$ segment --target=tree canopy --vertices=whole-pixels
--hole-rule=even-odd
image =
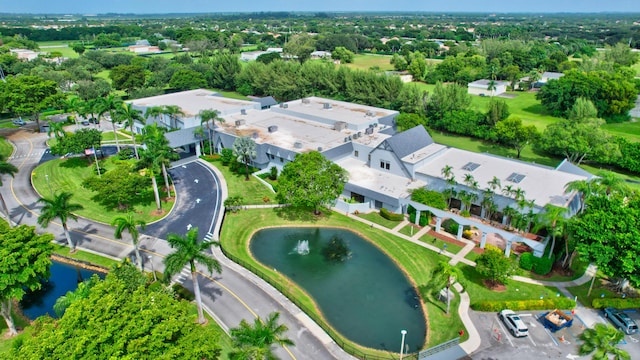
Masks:
[[[77,299],[66,310],[63,317],[56,321],[46,316],[39,318],[33,327],[34,331],[24,338],[23,342],[12,350],[15,358],[31,358],[35,359],[56,358],[60,359],[75,358],[110,359],[116,358],[191,359],[218,359],[220,352],[216,335],[212,328],[197,325],[189,303],[175,298],[173,294],[163,288],[152,288],[144,286],[145,277],[130,264],[125,264],[131,271],[112,271],[104,281],[100,281],[90,289],[88,297]]]
[[[317,214],[321,205],[327,204],[334,200],[341,194],[347,179],[347,173],[343,168],[327,159],[317,151],[310,151],[312,152],[297,155],[293,162],[290,162],[285,165],[278,179],[279,183],[277,196],[282,203],[290,203],[295,206],[299,206],[312,207]]]
[[[0,297],[1,313],[7,324],[11,336],[17,334],[16,328],[12,318],[11,310],[13,302],[21,300],[27,290],[36,290],[42,286],[41,279],[49,277],[49,268],[51,263],[50,256],[53,250],[53,235],[49,234],[38,235],[35,231],[35,227],[21,225],[12,229],[3,229],[0,233],[0,274]]]

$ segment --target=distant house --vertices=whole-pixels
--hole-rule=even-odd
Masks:
[[[10,53],[16,55],[18,59],[23,60],[30,61],[36,59],[39,55],[39,53],[32,50],[26,49],[10,49]]]
[[[132,45],[128,47],[128,51],[133,52],[137,54],[142,53],[155,53],[160,52],[160,50],[158,46],[143,45]]]
[[[498,81],[493,81],[495,89],[489,90],[489,86],[492,80],[482,79],[468,84],[468,94],[474,95],[485,96],[496,96],[505,93],[509,84],[508,82]]]
[[[135,43],[135,45],[139,45],[150,46],[150,44],[148,40],[144,39],[142,40],[137,40]]]
[[[313,59],[327,59],[331,58],[331,52],[325,51],[315,51],[310,54],[310,58]]]
[[[544,72],[541,76],[539,82],[542,83],[546,84],[549,80],[557,80],[563,76],[565,75],[563,73],[553,72]]]
[[[398,76],[403,83],[409,83],[413,81],[413,76],[406,71],[387,71],[386,70],[385,75],[390,76]]]
[[[248,52],[242,52],[241,55],[240,60],[246,62],[255,60],[261,55],[268,53],[267,51],[250,51]]]

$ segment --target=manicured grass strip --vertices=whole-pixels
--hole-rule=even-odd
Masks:
[[[379,213],[380,212],[371,212],[366,214],[362,213],[357,215],[355,215],[359,217],[370,221],[387,228],[392,229],[399,225],[401,223],[398,221],[394,221],[383,218]]]
[[[446,243],[446,250],[451,253],[457,254],[463,247],[456,244],[450,243],[434,237],[429,235],[423,235],[419,240],[423,242],[434,246],[440,249],[444,249]]]
[[[345,64],[343,65],[353,69],[368,70],[372,68],[376,68],[381,71],[388,71],[394,69],[392,64],[390,63],[392,56],[388,55],[362,54],[356,54],[354,58],[353,62],[349,64]]]
[[[601,127],[606,130],[612,135],[620,136],[625,138],[629,141],[640,142],[640,121],[635,122],[630,122],[618,123],[606,124]]]
[[[265,199],[269,199],[268,203],[274,204],[278,202],[275,199],[275,194],[254,177],[250,175],[248,181],[246,181],[244,172],[241,174],[231,172],[228,166],[223,166],[219,160],[213,160],[203,157],[203,159],[207,161],[217,168],[222,173],[227,185],[229,197],[238,196],[243,197],[243,205],[256,205],[265,204]]]
[[[482,301],[488,300],[503,301],[513,301],[529,299],[538,299],[542,296],[544,298],[552,298],[556,297],[559,291],[554,287],[546,287],[519,282],[512,280],[507,281],[506,288],[504,291],[493,291],[485,287],[481,275],[477,272],[475,268],[464,264],[458,265],[464,274],[464,278],[461,283],[469,294],[472,304]]]
[[[399,232],[404,235],[411,237],[417,233],[419,230],[420,232],[420,228],[412,224],[410,224],[400,229]]]
[[[598,273],[592,290],[590,296],[587,296],[589,288],[591,285],[591,281],[579,286],[571,287],[566,288],[572,295],[577,296],[578,301],[583,305],[587,307],[591,307],[592,301],[597,298],[620,298],[619,294],[611,290],[605,286],[606,279],[603,274]]]
[[[83,188],[81,184],[87,178],[93,175],[95,164],[90,165],[84,157],[60,159],[48,161],[38,166],[32,173],[32,183],[41,196],[51,196],[51,192],[60,192],[65,191],[73,193],[72,202],[82,204],[85,208],[77,212],[77,215],[105,223],[110,223],[116,217],[125,213],[115,210],[108,210],[94,201],[95,192]],[[134,217],[148,223],[161,218],[169,212],[173,205],[174,201],[162,202],[162,207],[165,213],[159,216],[151,214],[156,208],[152,189],[150,185],[142,197],[144,203],[135,205]],[[107,167],[113,168],[114,156],[103,160]],[[163,181],[159,179],[158,184],[162,188]],[[161,192],[161,199],[165,196]],[[70,226],[74,226],[71,220]]]
[[[87,252],[80,250],[76,251],[74,254],[70,254],[70,250],[69,247],[56,244],[54,244],[54,253],[62,256],[79,260],[87,262],[98,265],[103,267],[110,268],[118,263],[118,261],[95,254]]]
[[[4,138],[0,138],[0,156],[6,160],[12,153],[13,152],[13,148],[11,144]]]

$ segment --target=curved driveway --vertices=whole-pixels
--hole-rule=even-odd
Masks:
[[[305,314],[272,287],[248,271],[227,259],[217,248],[212,252],[224,268],[220,274],[210,275],[199,269],[203,301],[208,311],[227,330],[238,325],[242,318],[252,322],[255,316],[266,317],[270,312],[277,311],[281,313],[281,321],[289,327],[287,335],[297,345],[286,349],[277,348],[276,355],[283,359],[347,359],[352,357],[345,353]],[[221,206],[223,187],[211,168],[200,162],[193,162],[170,169],[177,193],[177,203],[168,217],[148,226],[140,240],[140,246],[144,253],[146,265],[162,271],[162,258],[172,250],[162,238],[168,233],[184,234],[189,226],[199,227],[201,237],[211,238]],[[45,143],[46,135],[20,130],[6,137],[15,145],[15,150],[9,161],[18,167],[20,171],[0,189],[11,212],[11,218],[14,222],[36,226],[41,231],[46,231],[54,234],[58,242],[65,243],[61,227],[57,222],[50,225],[46,230],[39,227],[36,222],[40,207],[37,203],[39,197],[31,185],[30,174],[39,163],[55,158],[49,154]],[[79,217],[77,222],[69,222],[71,234],[77,242],[80,249],[118,259],[132,255],[133,247],[126,241],[113,239],[113,227]],[[192,286],[186,270],[175,279],[188,287]]]

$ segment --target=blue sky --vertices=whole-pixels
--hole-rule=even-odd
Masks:
[[[533,1],[517,0],[406,0],[317,0],[313,1],[299,0],[269,0],[265,1],[251,0],[111,0],[104,1],[97,0],[1,0],[0,13],[47,13],[70,14],[91,14],[112,12],[117,13],[220,12],[289,11],[424,11],[447,12],[610,12],[640,12],[640,0],[537,0]]]

